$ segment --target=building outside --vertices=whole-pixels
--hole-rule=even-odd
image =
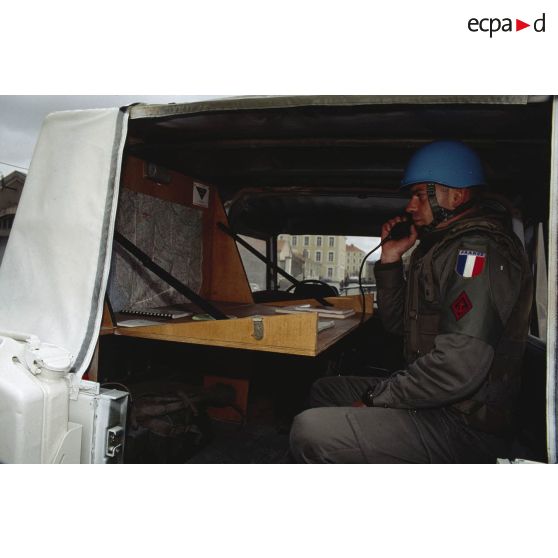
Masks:
[[[15,171],[6,176],[2,176],[0,180],[0,262],[2,260],[11,230],[23,187],[27,175],[19,171]]]
[[[305,272],[305,262],[303,256],[294,251],[293,250],[288,241],[279,237],[277,244],[277,265],[287,273],[298,280],[303,280]],[[278,280],[280,290],[286,290],[292,285],[288,280],[279,275]]]
[[[289,245],[293,255],[302,258],[303,264],[302,276],[291,274],[300,280],[313,279],[340,282],[346,278],[346,238],[342,236],[318,235],[294,235],[280,234],[278,238],[278,252],[280,242],[284,241]]]
[[[346,274],[345,281],[350,277],[357,277],[359,274],[361,264],[363,259],[365,255],[365,252],[353,244],[351,244],[346,247]]]

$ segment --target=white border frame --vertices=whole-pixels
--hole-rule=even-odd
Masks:
[[[548,462],[557,463],[556,426],[556,390],[557,338],[558,270],[558,96],[555,96],[553,102],[551,149],[550,201],[549,222],[549,255],[548,278],[548,313],[547,336],[547,442]]]

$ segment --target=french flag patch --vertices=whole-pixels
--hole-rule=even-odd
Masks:
[[[456,266],[456,272],[461,276],[465,278],[471,278],[480,275],[483,270],[486,258],[486,253],[468,250],[460,250],[458,254]]]

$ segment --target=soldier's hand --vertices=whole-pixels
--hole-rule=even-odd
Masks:
[[[410,235],[406,237],[396,240],[388,240],[382,247],[381,263],[391,263],[399,261],[404,253],[410,249],[415,243],[418,237],[416,228],[413,223],[410,228]],[[396,216],[388,221],[382,226],[381,235],[382,242],[386,239],[394,226],[398,223],[402,222],[406,219],[402,216]]]

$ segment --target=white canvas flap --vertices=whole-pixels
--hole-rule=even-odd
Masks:
[[[75,359],[72,370],[81,377],[91,361],[102,317],[103,301],[109,271],[122,153],[126,134],[127,114],[118,108],[54,113],[46,118],[38,140],[0,271],[0,330],[18,331],[37,335],[41,341],[65,347]]]

